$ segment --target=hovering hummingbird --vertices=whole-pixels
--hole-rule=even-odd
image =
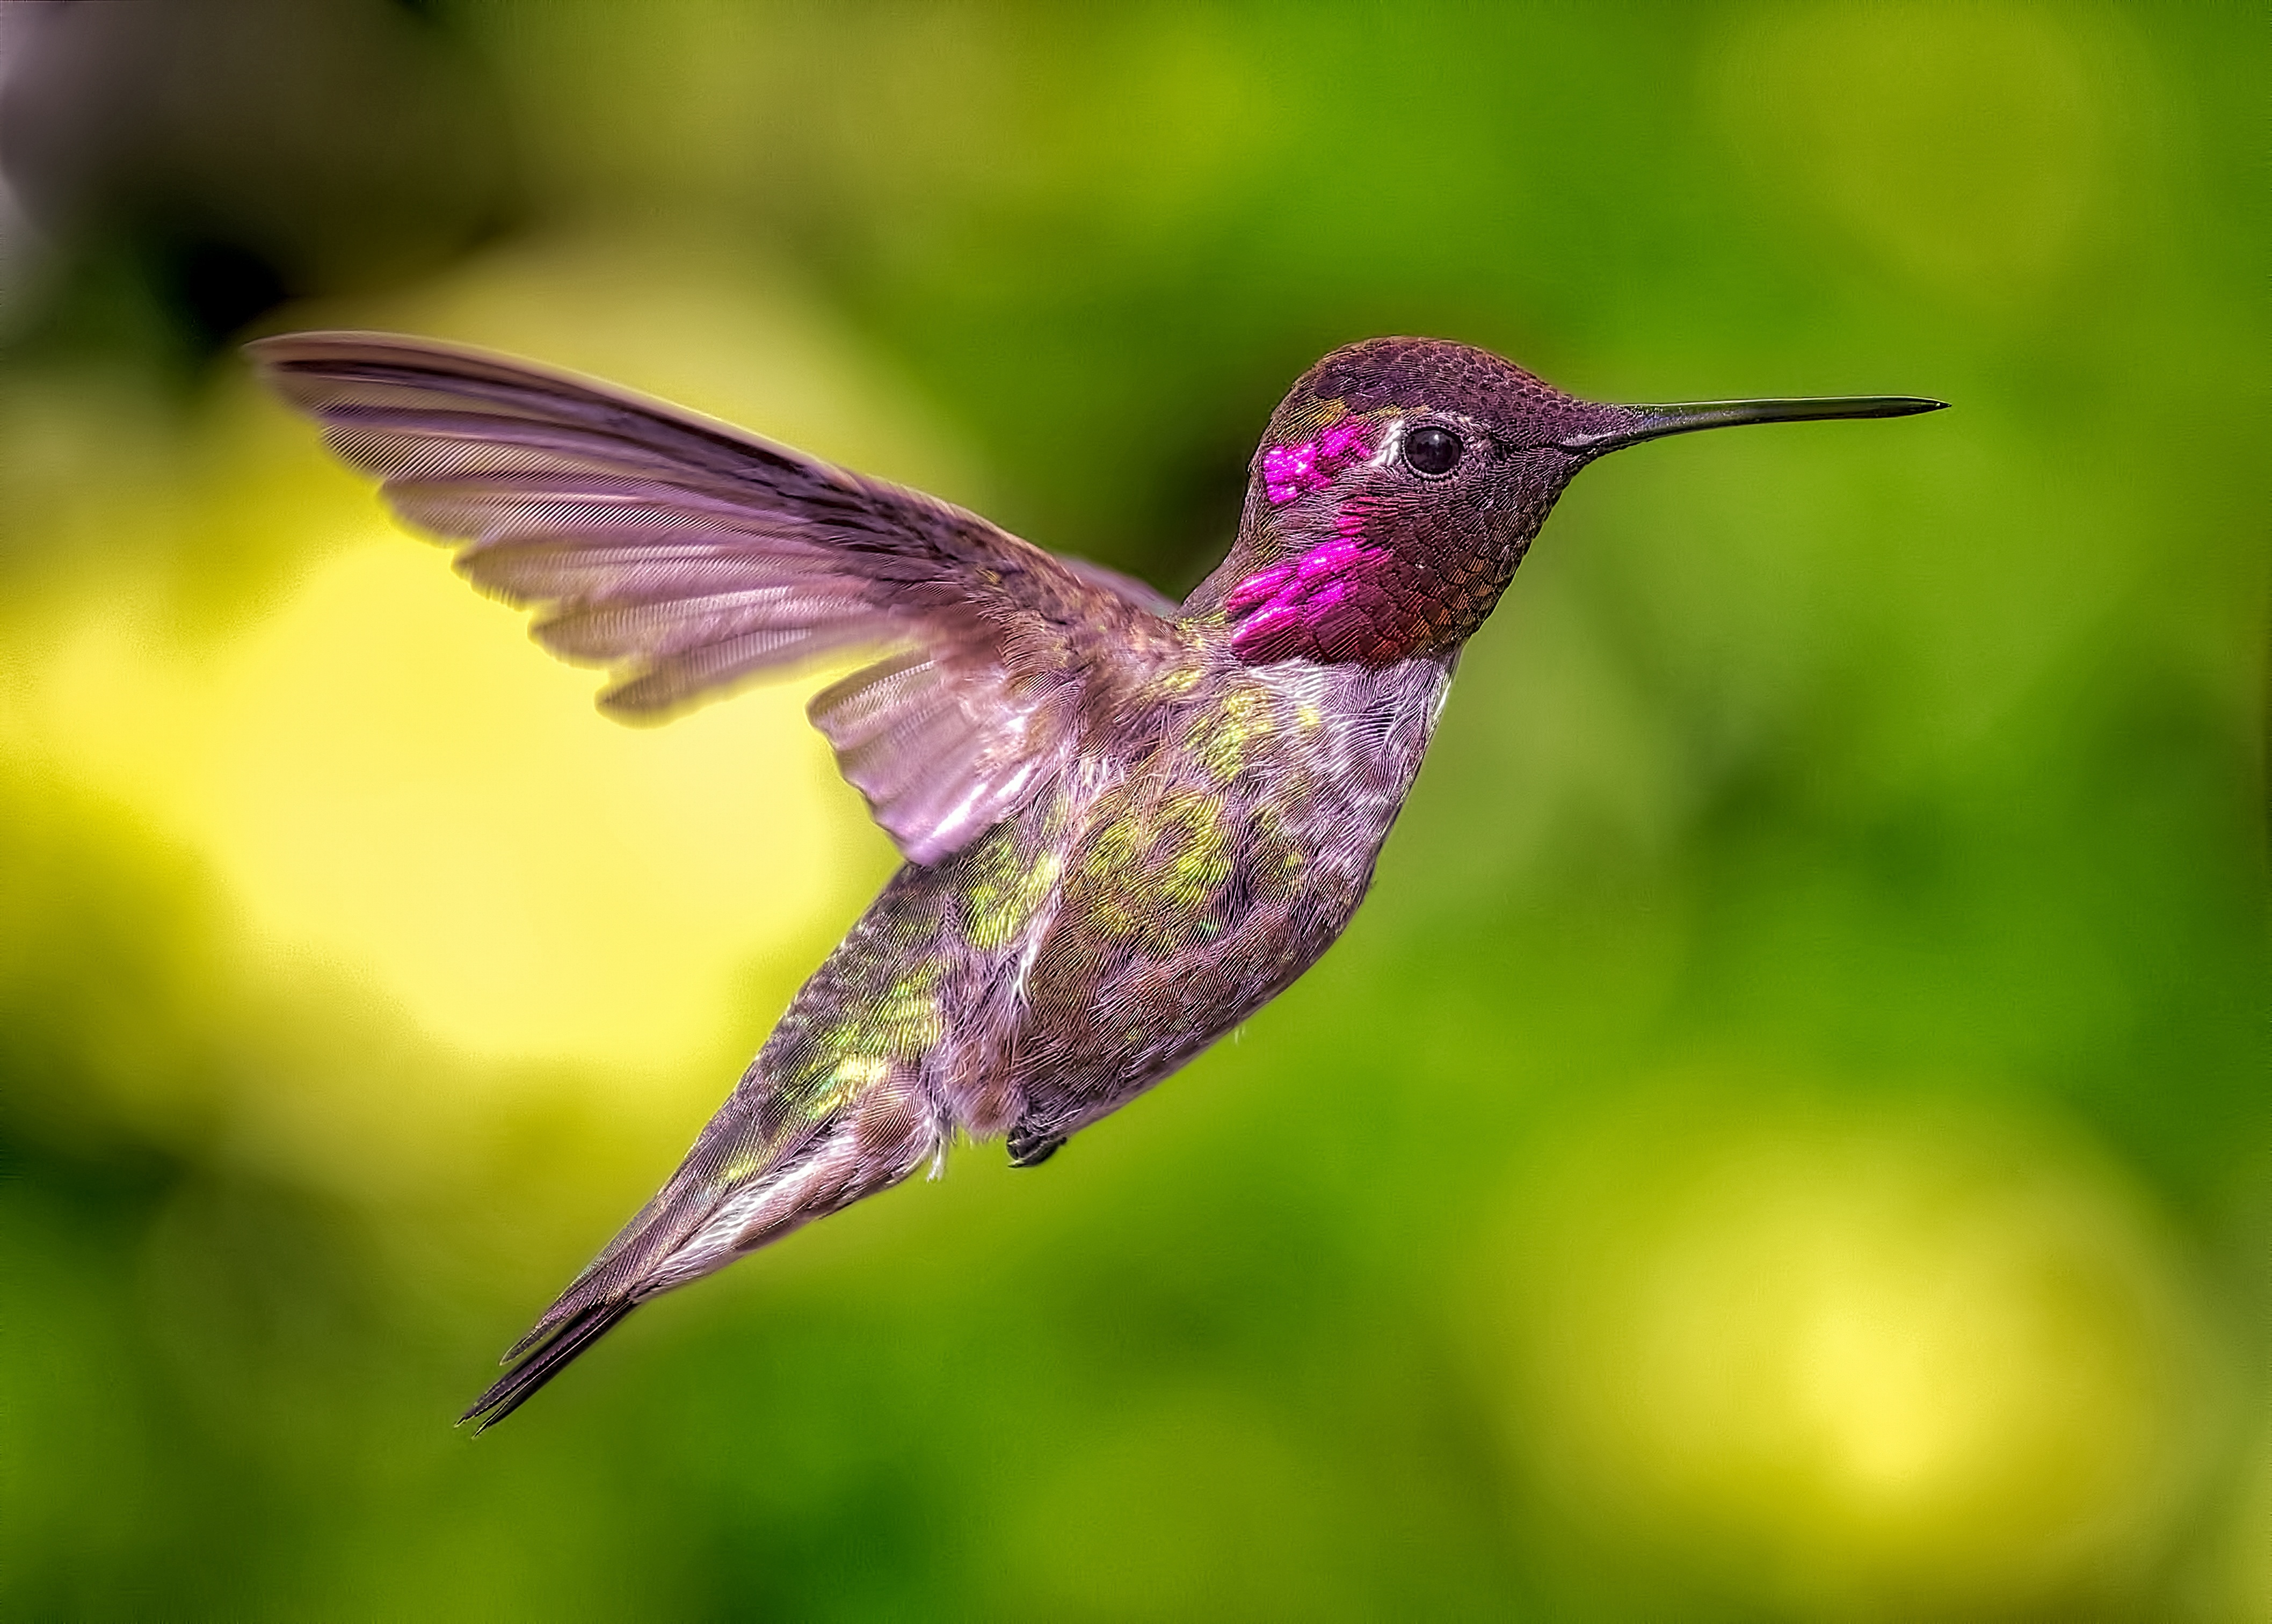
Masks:
[[[1336,349],[1301,376],[1274,415],[1250,470],[1243,516],[1227,558],[1180,605],[1118,573],[1040,550],[962,508],[842,469],[715,421],[574,376],[404,336],[317,332],[254,343],[257,363],[413,525],[461,542],[455,567],[481,591],[535,610],[534,639],[558,656],[609,669],[599,707],[627,722],[657,720],[756,677],[858,650],[873,660],[811,700],[808,713],[907,862],[801,992],[676,1172],[505,1356],[508,1370],[460,1418],[489,1426],[506,1416],[635,1307],[943,1160],[954,1137],[1006,1138],[1011,1162],[1029,1167],[1179,1067],[1306,971],[1349,923],[1427,749],[1463,645],[1490,615],[1561,490],[1594,459],[1649,438],[1733,424],[1920,414],[1944,403],[1899,395],[1626,407],[1577,400],[1491,353],[1446,341],[1387,337]]]

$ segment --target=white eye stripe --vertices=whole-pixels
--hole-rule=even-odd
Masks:
[[[1379,448],[1370,460],[1370,466],[1376,468],[1386,468],[1401,458],[1402,444],[1407,427],[1407,419],[1399,416],[1386,424]]]

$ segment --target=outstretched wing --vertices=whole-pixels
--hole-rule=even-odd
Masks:
[[[1163,647],[1165,600],[1107,571],[1060,560],[960,507],[843,470],[711,419],[594,382],[475,351],[388,334],[314,332],[259,341],[249,348],[280,393],[322,422],[328,442],[347,461],[383,479],[385,496],[407,522],[464,543],[456,567],[480,589],[537,611],[533,635],[562,658],[609,668],[601,708],[625,721],[660,719],[754,677],[856,648],[880,657],[813,699],[809,712],[880,824],[910,860],[935,863],[1010,812],[1050,777],[1149,648]]]

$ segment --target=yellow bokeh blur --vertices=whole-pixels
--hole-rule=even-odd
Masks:
[[[369,534],[314,563],[273,609],[201,652],[172,647],[120,611],[134,595],[117,588],[64,640],[32,706],[38,749],[209,864],[241,910],[246,942],[257,958],[288,967],[308,955],[328,961],[398,1002],[430,1037],[480,1059],[570,1059],[642,1072],[682,1061],[714,1044],[729,977],[742,962],[802,932],[836,895],[842,850],[826,757],[791,692],[774,689],[659,730],[634,731],[608,723],[588,703],[593,677],[557,668],[519,635],[518,617],[482,602],[450,577],[441,555],[396,535]]]
[[[1747,1106],[1735,1089],[1719,1099],[1720,1126],[1693,1093],[1655,1094],[1652,1111],[1596,1127],[1524,1170],[1501,1276],[1484,1293],[1506,1317],[1487,1334],[1486,1380],[1499,1385],[1511,1435],[1544,1489],[1590,1521],[1685,1546],[1700,1540],[1741,1589],[1811,1611],[1992,1610],[2132,1582],[2196,1480],[2224,1392],[2209,1341],[2152,1220],[2111,1171],[2028,1124],[1974,1105],[1873,1115],[1863,1107]]]

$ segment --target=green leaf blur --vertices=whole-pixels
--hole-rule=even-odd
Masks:
[[[2261,21],[2237,8],[1995,4],[1058,8],[155,0],[0,14],[0,1612],[22,1618],[2260,1619],[2272,1612],[2272,1140],[2264,777],[2268,388]],[[1241,1035],[1032,1172],[988,1147],[643,1313],[504,1428],[475,1441],[449,1428],[501,1351],[656,1184],[892,859],[783,689],[632,734],[461,583],[243,374],[236,341],[310,326],[399,327],[597,371],[978,507],[1035,541],[1186,588],[1227,543],[1253,439],[1285,385],[1330,346],[1390,331],[1475,341],[1603,400],[1914,391],[1956,409],[1909,423],[1808,424],[1666,441],[1585,474],[1465,662],[1432,758],[1350,937]]]

